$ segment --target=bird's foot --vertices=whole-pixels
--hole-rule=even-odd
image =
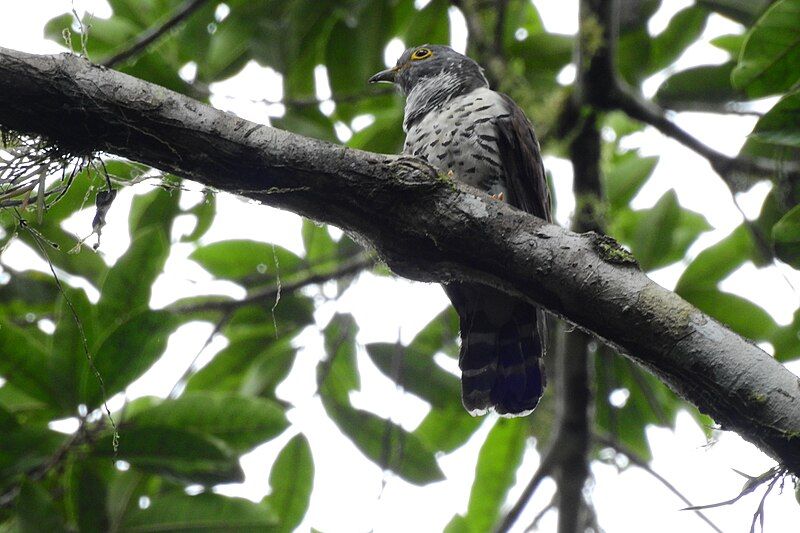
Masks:
[[[500,192],[500,193],[492,195],[490,195],[493,199],[501,201],[504,201],[504,192]]]

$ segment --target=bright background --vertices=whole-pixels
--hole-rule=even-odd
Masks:
[[[352,313],[360,327],[358,343],[409,340],[448,303],[439,286],[363,274],[340,299],[322,304],[316,312],[317,328],[308,328],[296,341],[301,348],[294,371],[278,390],[279,396],[297,406],[288,414],[293,424],[310,438],[316,470],[311,506],[301,529],[315,528],[324,531],[440,531],[455,513],[465,511],[478,451],[491,425],[486,423],[461,449],[439,460],[447,480],[424,487],[413,486],[368,462],[329,420],[315,395],[314,369],[323,346],[319,332],[335,312]],[[755,218],[771,186],[765,181],[736,198],[741,210],[734,204],[724,184],[701,157],[649,128],[626,139],[626,148],[640,148],[641,155],[661,155],[654,174],[631,204],[635,208],[651,207],[669,188],[675,189],[682,207],[702,212],[714,228],[695,241],[686,260],[650,274],[662,287],[673,288],[684,266],[702,250],[726,236],[746,217]],[[716,432],[711,443],[687,412],[679,414],[675,430],[649,428],[648,436],[654,457],[652,466],[696,504],[724,501],[738,494],[745,480],[732,469],[758,476],[775,462],[734,434]],[[645,471],[632,467],[620,472],[616,467],[593,462],[591,497],[605,531],[704,531],[709,529],[693,513],[679,511],[684,505]],[[214,227],[201,239],[203,244],[233,238],[268,240],[301,254],[300,217],[220,193]],[[111,15],[105,0],[28,0],[23,3],[4,1],[0,13],[0,46],[36,53],[59,53],[64,50],[43,37],[42,29],[47,20],[72,8],[102,18]],[[757,268],[749,262],[720,284],[722,290],[743,296],[765,308],[781,326],[789,323],[800,301],[800,273],[784,265]],[[282,114],[279,102],[282,95],[280,74],[252,63],[234,78],[211,85],[213,105],[254,121],[269,123],[269,117]],[[167,396],[173,383],[189,366],[211,331],[210,324],[192,323],[181,328],[171,337],[165,357],[125,392],[128,399],[146,395]],[[164,273],[154,287],[152,305],[160,308],[178,298],[211,290],[242,297],[241,288],[214,280],[187,257],[192,245],[174,244]],[[363,386],[353,402],[412,430],[425,414],[425,403],[396,389],[395,385],[368,365],[360,364]],[[681,126],[717,150],[735,156],[757,118],[681,112],[671,117]],[[245,483],[218,487],[219,492],[258,500],[269,490],[267,476],[274,457],[291,435],[285,435],[254,450],[241,459],[247,476]],[[99,252],[110,264],[128,247],[127,210],[133,195],[151,190],[148,182],[121,191],[109,215]],[[738,25],[712,13],[703,37],[672,68],[722,62],[726,56],[706,42],[715,36],[737,31]],[[800,511],[790,483],[781,494],[776,489],[766,502],[766,531],[797,531]],[[732,505],[705,512],[724,531],[748,531],[763,488]],[[577,1],[541,0],[535,2],[549,32],[571,33],[577,32]],[[552,172],[558,201],[557,221],[567,225],[572,210],[571,167],[567,160],[546,157],[545,166]],[[44,261],[14,243],[4,256],[9,267],[48,269]],[[517,524],[520,532],[551,499],[555,486],[548,480],[543,484]],[[660,31],[674,13],[692,2],[668,0],[650,22],[652,32]],[[82,236],[91,233],[92,210],[85,210],[68,221],[66,228]],[[467,30],[460,15],[454,11],[450,21],[456,26],[452,46],[464,52]],[[323,67],[318,68],[317,93],[323,99],[331,97]],[[530,445],[520,472],[534,472],[539,458]],[[386,50],[386,64],[392,64],[405,45],[394,40]],[[551,510],[540,523],[540,531],[555,531],[557,514]],[[215,341],[202,352],[198,363],[206,362],[225,344]],[[659,73],[644,84],[653,93],[669,72]],[[509,497],[514,502],[529,479],[519,478]],[[56,429],[72,432],[78,425],[74,419],[55,424]],[[565,68],[558,80],[570,84],[575,70]],[[343,124],[336,132],[344,142],[353,132]],[[124,402],[121,395],[109,401],[112,411]],[[766,111],[775,101],[763,101],[758,108]],[[800,375],[800,362],[787,366]],[[178,222],[174,231],[181,233],[188,229]]]

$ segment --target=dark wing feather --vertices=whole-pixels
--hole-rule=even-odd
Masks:
[[[552,221],[550,209],[550,196],[537,138],[532,125],[518,105],[506,95],[501,95],[508,109],[509,116],[500,118],[496,121],[498,133],[497,141],[500,158],[503,164],[508,194],[507,201],[512,205],[547,221]]]

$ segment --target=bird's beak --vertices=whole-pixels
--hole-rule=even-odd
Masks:
[[[399,69],[395,65],[395,67],[381,71],[372,76],[368,81],[370,83],[385,82],[394,83],[396,80],[396,76]]]

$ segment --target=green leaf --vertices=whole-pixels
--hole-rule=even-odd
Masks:
[[[459,334],[459,319],[457,314],[451,306],[448,306],[417,334],[408,347],[410,349],[417,353],[429,354],[431,357],[435,354],[441,352],[453,357],[457,356],[459,351],[456,339]]]
[[[205,60],[199,63],[198,75],[201,79],[210,81],[222,79],[233,75],[246,61],[249,49],[249,44],[257,31],[256,21],[247,12],[241,13],[237,10],[232,12],[228,17],[218,24],[215,32],[210,41]]]
[[[655,94],[654,99],[659,105],[677,110],[700,111],[719,108],[723,110],[725,105],[731,102],[746,100],[743,91],[734,88],[729,79],[736,63],[729,62],[719,65],[704,65],[687,69],[673,74],[663,82]]]
[[[16,272],[4,265],[3,270],[9,277],[8,282],[0,286],[0,315],[11,317],[27,316],[30,312],[38,316],[51,313],[53,308],[53,302],[57,300],[59,292],[51,273],[47,273],[31,270]]]
[[[270,473],[269,480],[271,492],[262,502],[279,515],[279,530],[289,532],[296,530],[306,513],[309,505],[313,485],[314,473],[314,465],[310,447],[304,435],[298,434],[290,440],[278,455]]]
[[[702,251],[689,265],[684,271],[677,283],[675,292],[684,297],[688,292],[716,288],[717,284],[744,263],[752,255],[753,245],[748,228],[744,225],[740,225],[728,236],[716,244]]]
[[[331,88],[334,95],[347,95],[365,91],[366,80],[373,74],[383,68],[383,50],[390,37],[385,30],[391,23],[391,10],[387,0],[373,0],[352,5],[349,12],[343,12],[341,18],[333,25],[325,50],[325,64],[327,68]],[[356,110],[349,106],[339,106],[336,113],[346,119],[352,118]]]
[[[460,384],[458,378],[447,372],[434,362],[433,357],[434,353],[418,351],[414,348],[390,343],[373,343],[366,346],[367,352],[373,362],[381,371],[386,376],[399,384],[406,390],[422,398],[435,407],[456,406],[460,405]]]
[[[134,196],[129,215],[129,226],[133,241],[148,227],[159,227],[165,236],[169,236],[174,218],[180,213],[179,204],[180,195],[173,190],[156,189],[146,194]],[[173,175],[167,175],[161,180],[166,184],[177,188],[181,179]]]
[[[443,409],[432,408],[413,433],[430,449],[449,453],[466,443],[483,422],[482,418],[467,416],[465,410],[459,401],[456,405],[449,406]]]
[[[493,530],[500,516],[500,510],[515,479],[516,473],[523,456],[529,426],[526,419],[498,419],[481,448],[476,468],[476,472],[465,517],[465,522],[470,531],[480,532]]]
[[[278,342],[270,333],[232,339],[229,345],[214,356],[211,362],[194,374],[187,383],[186,392],[207,391],[225,391],[236,392],[243,395],[250,395],[274,398],[277,385],[289,374],[297,352],[292,346],[290,338],[298,329],[289,330],[283,322],[281,332],[283,336]]]
[[[768,9],[748,34],[738,65],[731,76],[735,86],[746,90],[749,96],[756,98],[786,91],[800,79],[800,71],[797,67],[800,61],[800,0],[779,0]]]
[[[85,400],[81,394],[82,382],[89,370],[89,361],[85,349],[94,345],[95,337],[94,327],[95,323],[94,310],[84,290],[65,287],[66,300],[63,296],[58,300],[56,320],[56,328],[52,338],[52,344],[48,367],[54,394],[65,414],[73,414],[78,405]]]
[[[612,208],[620,208],[628,205],[650,176],[658,161],[658,157],[654,156],[648,157],[640,157],[634,150],[620,154],[615,154],[610,163],[608,170],[602,174],[604,178],[603,186],[607,198]]]
[[[444,479],[444,475],[438,465],[432,452],[420,439],[389,420],[383,419],[369,412],[353,408],[348,404],[340,402],[335,398],[323,394],[321,398],[327,413],[340,429],[356,446],[362,453],[381,468],[391,470],[407,481],[416,485],[423,485]]]
[[[800,308],[794,314],[793,322],[786,326],[779,328],[775,333],[770,340],[775,350],[775,356],[776,360],[783,362],[797,359],[800,355]]]
[[[104,532],[109,531],[109,519],[106,511],[107,495],[107,486],[99,471],[101,465],[81,460],[73,462],[69,470],[69,487],[66,495],[72,512],[76,518],[79,532]],[[110,464],[104,463],[105,468],[109,468]]]
[[[599,428],[615,436],[642,457],[649,460],[651,452],[645,431],[649,425],[672,426],[678,409],[685,406],[674,393],[655,377],[643,371],[633,363],[621,356],[606,350],[602,350],[595,360],[595,371],[598,378],[598,388],[596,406],[596,420]],[[630,395],[622,407],[611,405],[609,397],[612,391],[625,388]]]
[[[746,38],[746,34],[726,34],[714,38],[709,41],[709,43],[718,48],[727,52],[734,58],[738,58],[740,54]]]
[[[795,206],[773,226],[772,233],[772,238],[774,242],[775,251],[778,258],[796,268],[800,269],[800,206]]]
[[[402,127],[403,113],[403,108],[398,106],[390,106],[385,110],[373,113],[375,117],[374,123],[362,130],[355,133],[347,143],[349,147],[381,153],[399,153],[403,145]]]
[[[758,140],[781,146],[800,148],[800,91],[795,91],[785,96],[779,101],[763,116],[758,121],[751,136]]]
[[[773,318],[762,308],[750,301],[740,296],[713,289],[686,292],[682,296],[689,302],[726,325],[738,333],[750,339],[757,341],[769,340],[776,331],[778,327]]]
[[[56,451],[66,440],[66,436],[50,430],[45,426],[45,422],[40,425],[36,425],[28,421],[26,425],[15,428],[8,428],[3,430],[3,437],[0,441],[0,482],[39,466],[51,458]]]
[[[126,421],[140,428],[182,429],[189,428],[194,432],[213,437],[220,440],[237,453],[243,453],[283,432],[288,425],[283,409],[276,403],[270,400],[218,393],[197,393],[188,393],[174,400],[165,400],[150,408],[139,411]]]
[[[527,76],[536,75],[534,76],[544,75],[552,78],[572,60],[572,51],[574,47],[574,36],[542,32],[531,32],[527,38],[521,41],[514,40],[507,48],[510,54],[523,60],[524,71]],[[532,7],[533,3],[525,2]]]
[[[690,6],[676,13],[670,20],[667,27],[659,34],[652,38],[652,42],[648,68],[648,72],[653,73],[663,69],[672,63],[683,53],[685,49],[699,38],[705,28],[708,15],[708,10],[698,6]]]
[[[141,471],[163,475],[183,482],[210,485],[221,483],[241,482],[244,478],[237,456],[220,441],[192,430],[172,427],[140,427],[133,425],[121,426],[118,452],[113,451],[111,435],[99,439],[93,448],[93,452],[99,456],[125,460]]]
[[[355,336],[359,328],[351,314],[337,314],[332,319],[324,331],[325,346],[327,358],[319,363],[317,367],[317,384],[321,394],[332,398],[343,404],[347,404],[349,400],[349,393],[361,386],[355,358]]]
[[[226,240],[201,247],[195,250],[190,257],[217,278],[233,280],[248,285],[261,285],[274,282],[277,276],[298,271],[302,265],[302,260],[291,252],[281,247],[263,242],[248,240]]]
[[[205,492],[192,497],[182,492],[172,492],[154,497],[149,507],[145,509],[133,509],[123,520],[121,532],[157,532],[161,531],[180,532],[190,532],[205,531],[239,533],[250,532],[265,532],[276,531],[277,520],[267,507],[241,498],[227,497],[212,493]]]
[[[426,43],[450,43],[450,26],[448,16],[449,1],[445,0],[432,0],[422,9],[413,13],[410,17],[402,19],[402,24],[395,28],[395,34],[410,46],[420,45]]]
[[[39,484],[26,481],[21,486],[16,509],[19,522],[19,530],[23,533],[33,533],[50,532],[55,533],[63,531],[67,531],[61,519],[61,515],[58,511],[51,495]]]
[[[748,26],[758,18],[758,16],[775,0],[698,0],[698,4],[706,7],[744,25]]]
[[[121,522],[127,514],[135,509],[139,509],[138,504],[141,497],[145,495],[147,481],[151,478],[133,469],[128,470],[115,472],[108,486],[107,497],[107,510],[110,524],[109,531],[119,531]]]
[[[206,190],[202,200],[185,212],[193,215],[196,220],[195,226],[191,232],[181,237],[181,242],[196,242],[210,229],[214,221],[216,214],[216,195],[212,191]]]
[[[107,327],[124,320],[132,313],[148,307],[151,294],[151,286],[162,270],[170,249],[168,238],[161,228],[153,226],[145,228],[136,234],[129,248],[108,273],[101,287],[101,296],[97,306],[97,319],[100,327]]]
[[[320,225],[307,219],[303,219],[302,235],[305,251],[305,259],[308,264],[313,265],[317,265],[336,258],[338,250],[337,242],[333,240],[329,233],[327,225]]]
[[[15,384],[27,394],[40,401],[57,406],[53,399],[52,385],[46,372],[47,366],[47,349],[29,333],[7,321],[0,319],[0,364],[0,375],[11,383]]]
[[[644,270],[653,270],[670,264],[683,258],[688,248],[701,233],[712,229],[705,218],[700,214],[680,208],[674,189],[664,194],[653,208],[639,211],[620,211],[612,222],[610,230],[612,235],[619,240],[630,245],[633,253]]]
[[[83,246],[76,252],[72,252],[81,240],[77,236],[62,229],[59,222],[45,217],[41,224],[28,220],[27,225],[44,237],[46,242],[39,241],[32,232],[23,229],[18,232],[18,238],[27,245],[38,255],[55,267],[71,274],[85,278],[96,286],[106,273],[108,268],[102,258],[89,247]],[[55,248],[49,244],[53,244]]]
[[[168,339],[177,322],[174,316],[169,312],[144,309],[131,314],[121,322],[112,325],[100,337],[97,344],[90,349],[95,361],[96,368],[104,380],[107,398],[123,389],[142,374],[163,354]],[[102,398],[98,381],[94,373],[89,371],[83,373],[82,388],[82,396],[90,407],[96,407]]]

